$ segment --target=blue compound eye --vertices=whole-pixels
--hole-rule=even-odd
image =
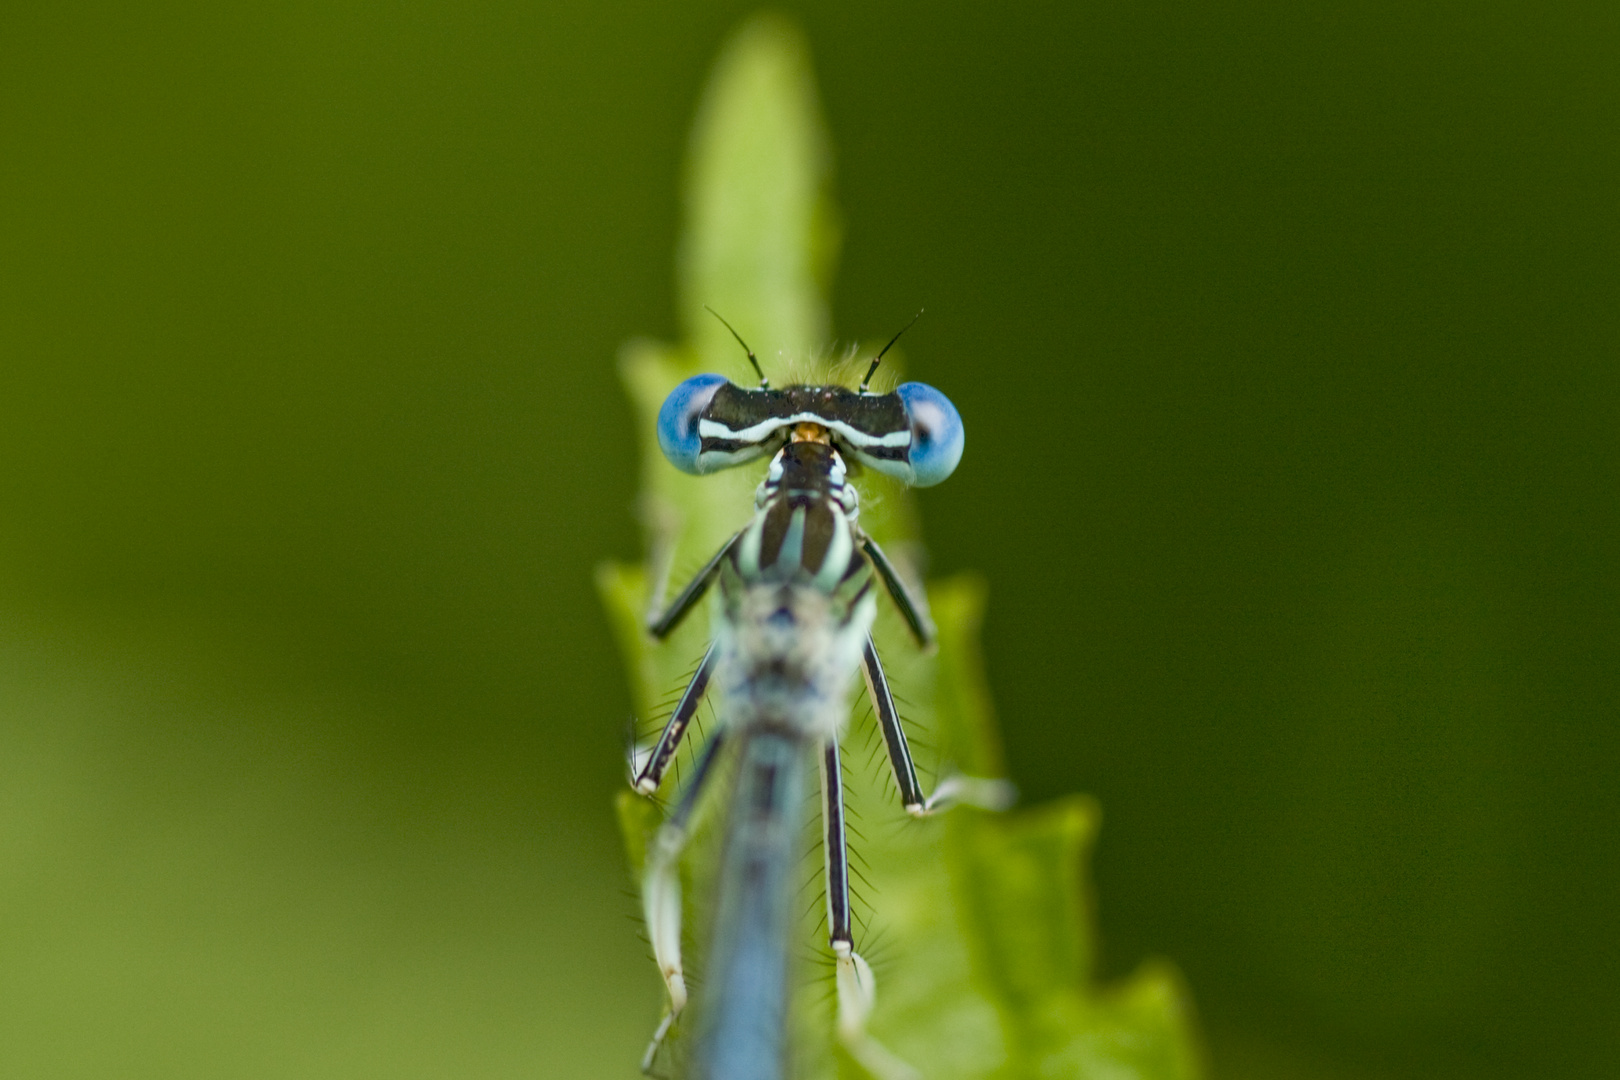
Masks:
[[[657,421],[657,436],[660,448],[669,461],[684,472],[698,475],[701,441],[698,426],[701,413],[706,409],[720,386],[729,382],[723,375],[704,374],[692,377],[679,384],[668,396],[660,409]]]
[[[912,432],[909,460],[913,473],[911,482],[914,487],[928,487],[942,482],[954,471],[962,456],[965,440],[964,428],[959,413],[946,396],[924,383],[908,382],[899,386],[895,391],[903,402]]]

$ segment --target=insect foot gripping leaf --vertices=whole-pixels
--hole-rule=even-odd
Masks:
[[[923,597],[913,579],[919,549],[915,514],[907,488],[870,468],[858,478],[860,532],[893,559],[877,571],[914,604],[904,616],[884,597],[870,633],[865,692],[838,738],[813,745],[828,785],[819,822],[806,822],[800,844],[795,810],[758,826],[718,839],[730,791],[754,808],[807,800],[761,763],[782,749],[780,732],[742,739],[730,697],[707,702],[713,629],[739,633],[735,617],[675,601],[678,617],[649,625],[649,611],[667,601],[668,583],[746,576],[759,553],[724,558],[730,540],[756,515],[755,487],[775,464],[768,456],[710,475],[686,475],[663,458],[657,437],[660,407],[674,388],[702,372],[727,372],[738,386],[752,385],[747,359],[724,326],[701,311],[710,304],[755,347],[772,386],[792,385],[784,359],[825,385],[852,383],[806,362],[828,333],[824,293],[835,231],[826,188],[826,149],[805,47],[795,29],[777,18],[747,22],[725,49],[705,96],[692,141],[680,274],[685,346],[631,345],[621,363],[643,447],[641,510],[651,553],[645,566],[602,566],[597,582],[629,667],[636,714],[655,727],[637,733],[629,756],[633,790],[621,791],[617,807],[630,861],[642,881],[647,929],[666,987],[666,1013],[642,1062],[647,1071],[717,1080],[743,1075],[825,1080],[1104,1078],[1111,1080],[1191,1080],[1201,1074],[1189,1002],[1173,968],[1151,963],[1119,986],[1096,986],[1084,867],[1099,817],[1081,797],[999,814],[975,807],[1006,802],[999,742],[979,661],[978,634],[985,589],[972,577],[933,583]],[[767,848],[786,835],[787,848],[805,853],[778,897],[809,881],[773,926],[786,927],[773,953],[713,910],[740,836]],[[791,987],[786,1010],[760,1011],[738,1044],[703,1013],[707,989],[732,978],[768,992],[775,976],[734,959],[758,956]],[[686,413],[719,382],[699,379],[677,398],[664,436],[684,440]],[[706,725],[712,754],[681,734]],[[908,732],[923,781],[909,776]],[[761,899],[732,882],[728,896]],[[938,648],[918,648],[932,626]],[[689,985],[698,1004],[682,1013]],[[843,484],[840,464],[826,483]]]

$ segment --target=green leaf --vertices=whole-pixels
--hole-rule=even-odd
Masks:
[[[680,253],[681,314],[688,340],[711,368],[734,365],[743,358],[729,332],[701,308],[706,304],[725,316],[765,359],[782,351],[804,354],[826,343],[829,326],[824,297],[836,248],[837,230],[827,186],[830,157],[806,47],[792,25],[775,16],[761,16],[747,22],[722,53],[701,106],[693,134],[686,189],[687,222]]]
[[[923,821],[909,819],[898,806],[867,703],[860,700],[844,740],[848,803],[853,824],[860,950],[874,963],[878,1000],[871,1033],[931,1080],[1085,1077],[1112,1080],[1187,1080],[1202,1073],[1188,997],[1173,967],[1152,961],[1119,986],[1097,986],[1085,865],[1100,817],[1095,804],[1078,796],[1002,816],[961,809]],[[716,307],[750,340],[771,376],[837,377],[810,359],[828,335],[824,291],[835,237],[826,193],[828,155],[804,42],[790,23],[764,16],[747,22],[722,53],[699,113],[688,177],[688,221],[680,258],[685,348],[633,342],[620,361],[643,443],[642,513],[652,551],[647,567],[603,566],[597,580],[631,673],[636,709],[645,719],[681,682],[708,643],[707,617],[700,611],[667,643],[655,644],[641,631],[650,596],[677,586],[749,517],[760,469],[743,468],[703,478],[686,477],[662,460],[653,437],[655,412],[672,386],[700,370],[717,370],[747,381],[743,352],[701,305]],[[980,662],[978,632],[986,597],[982,582],[966,577],[930,584],[927,591],[940,636],[936,653],[919,653],[895,611],[883,610],[875,631],[922,767],[986,776],[1002,773],[1000,742]],[[835,1042],[830,963],[804,963],[794,1006],[796,1077],[868,1080],[866,1071]],[[901,560],[920,563],[915,511],[905,488],[870,473],[862,478],[862,524]],[[720,815],[712,805],[703,810],[686,868],[691,967],[700,971]],[[624,791],[617,804],[631,865],[638,869],[660,814],[654,804]],[[808,889],[800,953],[826,949],[814,892]],[[818,873],[820,857],[807,837],[806,880]],[[661,986],[649,963],[649,995]]]

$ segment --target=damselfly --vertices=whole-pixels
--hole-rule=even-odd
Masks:
[[[686,473],[707,474],[770,456],[750,523],[729,539],[647,629],[656,638],[666,638],[715,584],[719,594],[712,642],[656,742],[633,755],[632,784],[644,796],[656,793],[707,691],[718,686],[721,723],[698,754],[694,773],[649,848],[642,887],[644,918],[670,1003],[642,1062],[649,1073],[662,1041],[688,1001],[681,954],[681,857],[695,809],[722,753],[737,757],[737,777],[721,859],[715,919],[692,1069],[697,1080],[777,1080],[784,1075],[792,871],[798,864],[805,773],[813,757],[819,764],[823,812],[826,913],[835,968],[839,1036],[875,1073],[895,1078],[917,1075],[864,1033],[874,1000],[872,972],[853,942],[839,740],[847,725],[847,699],[857,671],[863,672],[904,810],[920,818],[955,801],[999,806],[1011,797],[1006,783],[956,776],[925,797],[871,632],[880,581],[920,646],[930,646],[934,633],[923,595],[907,586],[889,558],[858,525],[859,498],[850,476],[852,462],[920,488],[937,484],[954,472],[964,448],[961,416],[943,393],[912,381],[884,394],[870,391],[871,378],[894,340],[878,352],[856,390],[832,384],[771,387],[751,349],[738,337],[760,382],[747,390],[714,373],[692,377],[671,391],[658,414],[657,437],[665,457]]]

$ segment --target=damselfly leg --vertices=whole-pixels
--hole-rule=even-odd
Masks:
[[[934,645],[936,632],[927,607],[925,594],[912,592],[882,549],[869,537],[862,537],[862,546],[919,646],[927,649]]]
[[[825,743],[820,763],[824,840],[824,867],[829,945],[834,956],[838,1035],[849,1050],[874,1075],[884,1080],[917,1080],[917,1072],[868,1035],[866,1025],[875,1003],[875,981],[869,965],[854,949],[849,880],[850,875],[839,745],[835,739]]]
[[[982,809],[998,811],[1009,807],[1016,799],[1016,789],[1009,781],[956,774],[948,776],[938,784],[932,795],[924,797],[917,775],[904,728],[874,643],[869,635],[865,644],[862,667],[869,695],[884,740],[903,808],[913,817],[924,817],[954,805],[971,805]]]
[[[715,647],[711,644],[690,680],[655,743],[644,752],[638,748],[632,748],[631,783],[638,793],[648,796],[656,792],[682,740],[702,701],[714,669],[716,654]]]
[[[643,915],[656,961],[668,994],[668,1007],[643,1057],[642,1071],[650,1073],[659,1047],[688,1000],[681,954],[682,905],[679,860],[687,842],[692,819],[725,742],[725,730],[716,731],[701,752],[695,772],[673,810],[660,827],[648,852],[642,882]]]
[[[691,580],[673,602],[659,615],[650,619],[648,625],[648,633],[658,640],[663,640],[678,626],[703,597],[714,581],[719,572],[723,561],[741,534],[727,542]]]

